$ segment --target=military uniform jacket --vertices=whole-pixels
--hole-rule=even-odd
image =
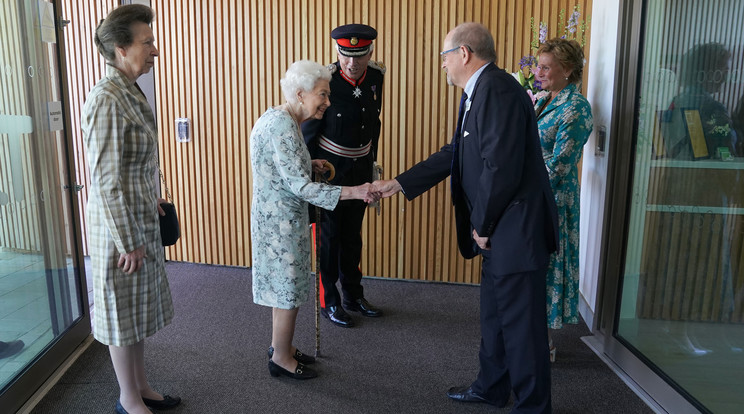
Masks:
[[[326,159],[334,165],[337,174],[331,183],[339,185],[358,185],[372,180],[372,165],[376,158],[381,125],[380,118],[384,69],[379,62],[370,61],[365,75],[353,84],[343,77],[338,61],[329,66],[333,72],[330,84],[331,93],[330,98],[331,106],[326,110],[322,120],[311,119],[302,125],[303,134],[312,159]],[[361,149],[370,144],[369,155],[344,157],[321,147],[322,136],[333,143],[323,147],[338,145],[341,152],[345,152],[342,148]]]

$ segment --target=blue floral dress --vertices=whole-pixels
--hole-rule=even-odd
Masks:
[[[252,271],[254,303],[285,309],[292,309],[307,301],[313,285],[311,275],[311,250],[308,214],[308,202],[329,210],[334,210],[340,197],[341,187],[311,182],[311,159],[299,128],[289,113],[277,108],[270,108],[256,122],[250,136],[250,149],[253,183],[251,211]]]
[[[593,128],[591,109],[587,100],[578,92],[575,84],[569,84],[550,102],[546,104],[549,95],[538,100],[535,105],[543,155],[558,209],[560,239],[558,252],[552,254],[547,277],[547,305],[548,327],[555,329],[561,328],[564,323],[578,324],[579,272],[579,230],[580,190],[578,172],[578,165],[584,146]]]

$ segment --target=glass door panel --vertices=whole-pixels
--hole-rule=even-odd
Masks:
[[[744,405],[744,305],[744,84],[744,0],[726,0],[711,2],[654,0],[645,2],[637,115],[637,128],[630,221],[616,337],[701,410],[719,413],[738,412]]]
[[[79,258],[73,199],[75,188],[71,184],[61,95],[55,10],[52,3],[42,0],[0,0],[0,397],[5,394],[29,367],[47,353],[74,324],[86,317],[83,275]]]

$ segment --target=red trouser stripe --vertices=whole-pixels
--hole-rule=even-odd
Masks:
[[[318,228],[317,223],[313,223],[312,226],[314,251],[316,252],[315,257],[316,263],[316,267],[318,274],[316,277],[321,278],[319,282],[320,307],[325,308],[325,294],[323,285],[322,280],[322,275],[320,271],[320,246],[316,245],[316,241],[319,240],[316,236],[316,232]]]

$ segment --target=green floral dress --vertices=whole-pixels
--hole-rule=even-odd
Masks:
[[[578,165],[584,146],[593,128],[591,109],[587,100],[578,92],[576,84],[569,84],[548,104],[549,95],[538,100],[535,105],[543,155],[558,209],[560,239],[558,252],[552,254],[547,276],[547,305],[548,327],[555,329],[561,328],[564,323],[578,323],[579,274],[579,230],[580,190],[578,172]]]

